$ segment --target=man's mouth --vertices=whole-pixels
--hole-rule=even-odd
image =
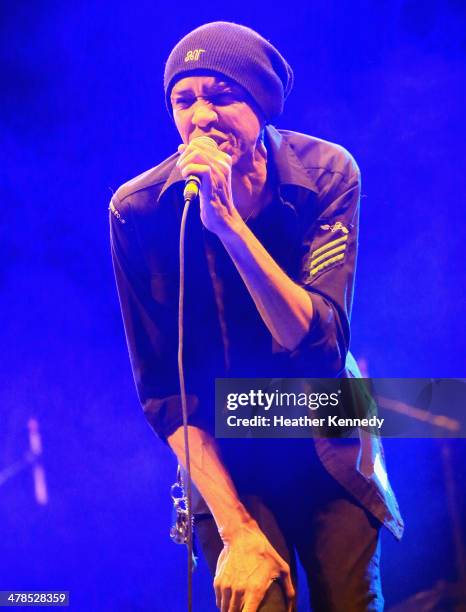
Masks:
[[[218,143],[218,146],[219,150],[224,151],[227,149],[232,147],[231,142],[228,140],[223,140],[222,142]]]

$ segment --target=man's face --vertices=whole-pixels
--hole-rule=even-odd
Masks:
[[[253,108],[252,103],[247,93],[241,86],[220,76],[190,76],[179,80],[174,86],[171,93],[171,98],[174,120],[182,140],[186,144],[196,137],[203,136],[209,136],[217,142],[219,149],[227,153],[232,157],[233,165],[248,158],[254,153],[262,127],[261,121]]]

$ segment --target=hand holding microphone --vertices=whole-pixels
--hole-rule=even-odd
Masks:
[[[218,147],[217,143],[213,138],[206,136],[199,136],[179,148],[180,154],[177,164],[186,182],[184,192],[185,201],[191,201],[199,195],[201,221],[206,228],[219,236],[224,232],[230,230],[233,222],[241,219],[233,203],[231,184],[232,158]]]
[[[185,202],[194,200],[199,194],[199,189],[201,185],[201,179],[195,174],[191,174],[185,178],[185,186],[183,194],[184,200]],[[207,136],[200,136],[192,140],[193,144],[201,145],[214,150],[218,149],[217,143],[211,138]]]

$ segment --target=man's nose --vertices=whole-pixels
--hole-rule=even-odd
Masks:
[[[192,118],[192,123],[200,128],[204,128],[216,122],[218,118],[217,114],[212,104],[206,100],[198,99],[194,106]]]

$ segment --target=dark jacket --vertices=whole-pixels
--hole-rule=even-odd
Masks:
[[[357,367],[349,352],[351,311],[357,250],[360,183],[359,171],[352,157],[341,147],[316,138],[267,126],[264,140],[268,151],[268,172],[272,173],[277,189],[273,202],[248,224],[267,250],[289,276],[311,293],[314,313],[311,329],[295,351],[287,351],[277,344],[261,319],[239,275],[219,240],[204,228],[195,209],[190,211],[187,228],[185,298],[185,360],[189,422],[213,433],[213,398],[215,377],[329,377],[360,376]],[[179,228],[183,204],[182,192],[184,182],[175,165],[176,155],[120,187],[113,197],[110,206],[112,255],[133,372],[140,400],[149,422],[161,438],[165,439],[182,424],[176,360],[177,343],[178,253]],[[362,436],[361,440],[315,439],[316,449],[325,469],[396,535],[401,538],[403,524],[385,470],[381,445],[377,437]]]

